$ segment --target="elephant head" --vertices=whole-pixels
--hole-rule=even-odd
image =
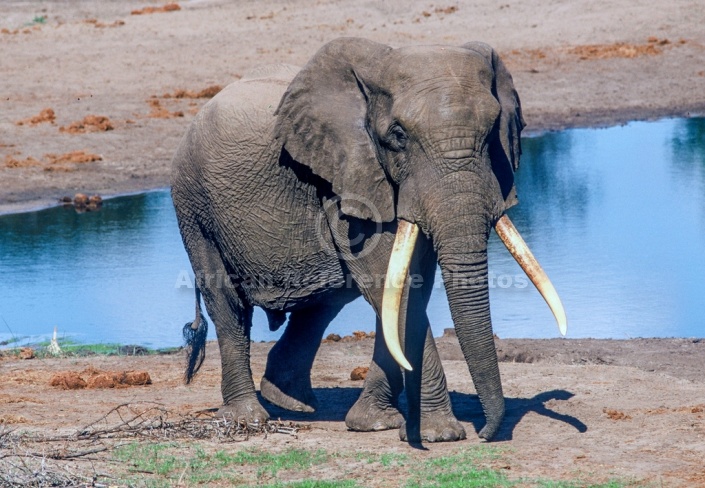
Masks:
[[[388,267],[382,314],[384,334],[390,352],[404,368],[411,369],[402,352],[397,331],[402,290],[419,228],[432,242],[441,268],[457,335],[488,421],[480,436],[490,439],[496,431],[505,411],[491,324],[487,275],[487,245],[490,229],[494,228],[550,304],[564,332],[565,316],[554,289],[504,213],[517,202],[513,180],[521,152],[520,135],[524,125],[519,100],[511,76],[495,52],[483,43],[469,43],[460,47],[438,46],[393,48],[366,40],[349,38],[333,41],[322,48],[293,80],[278,106],[275,136],[292,158],[329,183],[333,193],[340,197],[340,211],[349,217],[387,222],[398,221],[396,240]]]

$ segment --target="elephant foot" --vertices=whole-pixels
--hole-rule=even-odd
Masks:
[[[231,401],[227,404],[220,407],[216,415],[225,419],[230,419],[251,424],[264,425],[269,418],[269,414],[263,407],[256,398],[236,401]]]
[[[394,407],[390,405],[383,408],[379,407],[372,399],[360,397],[346,415],[345,422],[348,429],[361,432],[378,431],[393,429],[398,428],[403,424],[403,417],[399,411]]]
[[[310,413],[315,412],[318,405],[317,400],[309,384],[300,384],[280,382],[275,382],[263,377],[260,383],[260,391],[263,397],[269,402],[281,408],[292,411]]]
[[[452,414],[440,414],[434,415],[431,414],[422,416],[420,428],[417,432],[409,432],[408,425],[405,421],[399,430],[400,440],[407,442],[452,442],[466,439],[466,432],[464,428]]]

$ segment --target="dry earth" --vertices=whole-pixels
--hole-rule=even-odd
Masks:
[[[396,46],[427,43],[460,44],[474,39],[488,42],[501,53],[513,73],[530,131],[620,123],[628,120],[705,113],[705,4],[698,0],[674,0],[664,4],[646,0],[542,0],[530,2],[479,0],[473,2],[312,0],[251,2],[216,0],[181,1],[179,9],[159,9],[164,3],[129,0],[119,2],[86,0],[34,1],[4,0],[0,6],[0,213],[54,204],[59,197],[79,191],[109,195],[168,186],[170,158],[187,124],[206,98],[210,87],[227,85],[257,65],[272,63],[303,64],[325,42],[338,36],[361,36]],[[98,156],[89,162],[54,165],[48,155],[64,155],[76,151]]]
[[[502,448],[503,456],[490,466],[503,471],[512,479],[560,479],[602,482],[612,479],[632,480],[636,486],[705,486],[705,380],[705,339],[640,339],[624,341],[600,340],[497,340],[507,407],[505,422],[494,444]],[[206,362],[194,383],[187,387],[182,383],[183,354],[153,356],[65,358],[61,359],[6,359],[0,363],[0,425],[45,434],[76,431],[98,420],[113,407],[124,403],[157,402],[172,412],[186,414],[220,406],[220,363],[217,345],[209,342]],[[285,435],[255,436],[236,445],[224,444],[217,447],[231,450],[254,447],[277,451],[292,447],[343,453],[360,452],[405,454],[419,461],[456,452],[481,443],[475,434],[484,419],[456,338],[452,334],[437,339],[456,415],[468,431],[468,440],[456,443],[413,446],[400,442],[396,431],[356,433],[345,430],[344,416],[358,396],[363,382],[350,380],[351,371],[370,362],[373,339],[322,344],[312,372],[312,381],[321,406],[316,414],[296,414],[267,405],[272,417],[310,427],[295,438]],[[135,370],[148,372],[152,385],[126,388],[66,390],[49,385],[58,370],[92,375],[97,370]],[[337,473],[312,472],[309,477],[356,478],[362,486],[403,486],[405,472],[380,472],[363,463]],[[255,383],[259,383],[271,343],[254,343],[252,361]],[[117,470],[100,457],[73,461],[86,473]]]
[[[339,36],[362,36],[397,46],[424,43],[459,43],[481,39],[497,48],[513,72],[530,131],[621,123],[629,120],[705,114],[705,4],[698,0],[650,1],[562,0],[445,2],[262,1],[258,2],[203,0],[179,2],[180,9],[160,9],[165,3],[127,0],[119,2],[83,0],[41,1],[0,1],[0,212],[18,211],[53,204],[62,196],[79,192],[110,195],[168,186],[169,159],[191,117],[218,86],[225,86],[259,64],[283,62],[302,65],[323,42]],[[705,383],[705,343],[694,340],[572,341],[506,341],[499,343],[508,415],[497,445],[508,447],[499,467],[511,477],[579,478],[596,481],[625,476],[662,486],[705,486]],[[211,344],[204,370],[193,386],[181,384],[181,356],[95,357],[78,359],[4,360],[0,363],[0,421],[44,433],[78,429],[123,402],[153,401],[182,412],[219,406],[218,349]],[[473,433],[483,418],[454,337],[438,339],[457,414],[469,432],[469,440],[456,444],[425,445],[421,450],[398,441],[396,432],[361,434],[347,432],[342,419],[362,385],[349,379],[351,369],[369,363],[372,341],[324,344],[314,366],[313,382],[324,408],[309,418],[271,408],[272,415],[312,425],[296,439],[286,436],[253,437],[244,444],[278,450],[286,446],[321,447],[331,450],[405,453],[421,459],[480,443]],[[153,385],[110,390],[63,390],[49,387],[50,376],[58,370],[82,371],[88,368],[107,370],[137,369],[149,372]],[[399,481],[359,467],[355,474],[364,486],[389,486]],[[256,379],[261,376],[269,344],[254,344],[253,363]],[[139,16],[130,13],[150,7]]]

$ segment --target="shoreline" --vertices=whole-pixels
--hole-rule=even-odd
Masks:
[[[620,338],[605,338],[585,337],[581,338],[569,337],[534,338],[508,337],[501,338],[495,335],[495,341],[499,344],[552,344],[559,348],[565,347],[569,348],[586,343],[597,344],[606,344],[613,343],[618,344],[639,343],[661,343],[665,344],[680,343],[705,344],[705,335],[698,337],[642,337]],[[58,340],[60,346],[81,350],[107,346],[120,348],[135,347],[141,348],[153,354],[160,354],[177,349],[182,349],[184,345],[173,345],[155,346],[136,342],[132,343],[112,342],[82,342],[72,340],[70,336],[64,336]],[[46,340],[38,336],[32,336],[35,342],[23,342],[22,338],[18,339],[14,338],[0,340],[0,354],[23,348],[41,349],[51,340],[51,334],[46,334]],[[322,339],[321,344],[340,343],[354,343],[373,338],[372,332],[367,332],[362,338],[352,335],[347,335],[335,340]],[[454,328],[444,330],[443,334],[433,337],[438,341],[454,341],[456,336]],[[251,340],[251,344],[270,345],[276,344],[277,340]],[[500,361],[517,361],[513,357],[505,355],[500,357]],[[207,339],[207,343],[217,348],[217,339]],[[527,362],[520,359],[518,362]],[[498,351],[502,348],[498,346]],[[530,347],[525,348],[530,351]]]
[[[582,115],[568,120],[564,115],[547,113],[538,116],[539,122],[536,128],[529,126],[524,131],[523,137],[538,137],[546,133],[585,129],[602,129],[619,126],[623,126],[633,122],[655,122],[667,119],[696,118],[705,117],[705,102],[693,104],[689,107],[679,107],[672,110],[668,109],[650,110],[620,110],[613,112],[603,112]],[[61,206],[60,197],[47,197],[22,199],[23,195],[37,195],[36,189],[19,194],[10,202],[5,196],[0,194],[0,217],[7,215],[38,212],[44,210]],[[168,181],[161,182],[157,181],[153,184],[145,185],[132,185],[126,184],[123,190],[113,192],[109,190],[99,195],[105,200],[136,195],[153,192],[169,190]]]
[[[143,7],[141,0],[118,3],[69,0],[60,4],[44,3],[39,14],[38,3],[10,0],[0,3],[0,23],[3,51],[0,66],[5,78],[0,105],[0,214],[23,213],[56,205],[59,198],[77,193],[98,194],[109,198],[168,187],[172,155],[194,115],[218,87],[224,87],[259,66],[281,63],[303,66],[324,43],[341,36],[362,37],[395,47],[439,43],[458,46],[472,40],[486,42],[496,50],[512,75],[522,103],[527,135],[576,128],[603,128],[638,121],[705,115],[705,36],[699,21],[705,13],[705,7],[694,0],[679,0],[665,13],[640,0],[616,2],[578,0],[558,10],[552,3],[498,5],[488,0],[446,8],[434,8],[415,0],[403,7],[343,0],[333,6],[307,0],[291,4],[267,1],[247,5],[213,0],[183,2],[178,10],[150,15],[132,15],[130,11]],[[16,29],[35,17],[42,21],[16,34]],[[41,52],[48,62],[26,63],[21,60],[35,58]]]
[[[0,217],[8,215],[12,215],[37,212],[63,206],[64,204],[58,199],[52,199],[44,198],[42,199],[37,199],[17,202],[7,203],[0,201]],[[117,193],[104,193],[100,194],[104,202],[110,200],[117,198],[135,196],[155,192],[171,190],[169,186],[156,186],[158,187],[135,188],[135,189]],[[66,205],[68,208],[72,205]]]

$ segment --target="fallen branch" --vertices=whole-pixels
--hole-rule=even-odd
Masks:
[[[296,437],[300,431],[310,427],[279,420],[262,423],[250,423],[216,415],[214,411],[200,411],[186,415],[170,411],[160,403],[124,403],[113,408],[97,420],[72,433],[50,436],[28,432],[22,432],[4,427],[0,428],[0,488],[59,486],[101,486],[97,479],[109,477],[95,472],[90,476],[71,471],[71,463],[97,460],[110,463],[110,458],[94,458],[89,456],[110,451],[123,444],[110,441],[140,439],[171,440],[186,439],[213,440],[217,442],[232,442],[246,440],[253,435],[285,434]],[[41,444],[51,444],[63,441],[66,445],[43,451],[36,449]]]

